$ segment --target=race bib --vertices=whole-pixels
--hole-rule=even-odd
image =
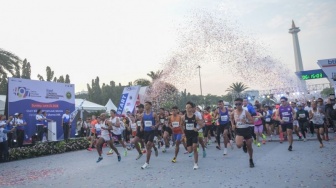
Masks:
[[[226,115],[222,116],[221,117],[221,121],[227,121],[228,120],[228,116]]]
[[[144,122],[145,126],[146,127],[151,127],[152,125],[152,121],[146,121]]]
[[[192,123],[187,123],[186,126],[186,130],[193,130],[194,128],[194,124]]]
[[[163,123],[164,123],[164,119],[160,119],[160,122]]]
[[[293,125],[299,125],[298,121],[296,119],[294,122],[293,120]]]
[[[131,124],[131,129],[136,129],[137,125],[134,123]]]
[[[283,117],[282,120],[286,122],[289,122],[289,117]]]
[[[141,121],[137,121],[137,126],[141,126]]]
[[[174,128],[179,127],[179,122],[172,122],[172,125]]]
[[[306,117],[305,114],[299,114],[300,119],[301,118],[305,118]]]
[[[266,118],[265,120],[266,122],[270,122],[271,120],[271,118]]]
[[[238,127],[239,126],[244,124],[241,122],[237,122]]]

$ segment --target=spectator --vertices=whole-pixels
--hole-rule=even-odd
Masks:
[[[0,123],[0,162],[4,162],[9,161],[9,157],[8,144],[7,134],[15,131],[15,128],[13,128],[10,130],[9,130],[4,126],[6,125],[14,118],[12,117],[11,116],[7,122],[2,116]],[[6,116],[3,117],[6,118]]]
[[[16,131],[18,147],[22,147],[23,145],[23,143],[25,135],[25,127],[27,124],[25,120],[23,118],[23,114],[21,113],[20,112],[16,121]]]
[[[67,141],[69,138],[69,136],[71,128],[70,113],[69,109],[66,109],[65,112],[66,113],[62,115],[62,125],[63,129],[64,139],[65,140]]]

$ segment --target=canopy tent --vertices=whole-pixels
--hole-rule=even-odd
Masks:
[[[113,109],[113,110],[117,110],[117,108],[114,104],[110,98],[105,106],[106,108],[107,113],[108,112]]]
[[[6,95],[0,95],[0,114],[4,114],[5,108],[6,99]]]
[[[106,109],[106,107],[92,102],[85,100],[84,102],[84,99],[75,99],[75,107],[76,109],[79,108],[79,110],[92,111],[98,111],[102,110],[105,111]],[[83,104],[82,105],[82,106],[79,105]]]

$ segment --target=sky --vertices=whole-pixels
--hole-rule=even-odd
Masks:
[[[243,33],[263,44],[271,56],[277,59],[290,69],[295,71],[294,57],[292,37],[288,32],[292,21],[300,28],[299,39],[304,70],[318,69],[317,60],[336,57],[336,18],[335,14],[336,6],[336,1],[332,0],[295,0],[253,0],[249,1],[241,0],[140,0],[129,1],[103,0],[99,1],[77,0],[68,1],[64,0],[51,1],[39,0],[0,0],[1,10],[0,48],[7,50],[30,62],[32,69],[31,79],[37,79],[38,73],[45,77],[46,67],[50,66],[57,76],[69,74],[71,82],[75,84],[76,92],[87,90],[87,85],[99,75],[100,83],[108,84],[112,80],[123,85],[140,78],[150,79],[146,74],[152,71],[162,70],[165,61],[171,57],[173,51],[178,51],[180,32],[182,28],[187,26],[187,19],[195,13],[209,12],[224,16],[237,26],[237,33]],[[225,91],[236,79],[231,76],[225,76],[225,69],[219,68],[218,65],[209,63],[209,66],[204,66],[200,68],[203,94],[224,95]],[[199,76],[196,74],[191,78],[179,81],[185,83],[178,86],[180,90],[186,89],[193,94],[200,94]],[[327,79],[309,81],[309,84],[322,83],[328,83]]]

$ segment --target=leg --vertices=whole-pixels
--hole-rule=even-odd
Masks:
[[[147,154],[146,152],[147,156],[146,154],[146,162],[148,165],[150,160],[151,154],[151,150],[153,146],[153,143],[149,141],[148,141],[146,145]]]
[[[252,139],[247,139],[246,141],[247,149],[249,156],[250,159],[253,159],[253,152],[252,143]]]
[[[113,139],[110,139],[108,142],[109,145],[112,150],[116,152],[115,153],[119,156],[120,156],[120,152],[119,154],[118,150],[113,143]]]
[[[224,129],[223,133],[223,137],[224,141],[223,140],[224,144],[224,147],[227,148],[227,145],[229,141],[228,134],[229,134],[228,129]]]
[[[198,154],[197,147],[197,143],[193,143],[192,148],[193,148],[194,156],[194,163],[198,164]]]
[[[243,136],[236,135],[235,140],[237,148],[241,148],[243,146],[243,142],[244,140]]]
[[[216,135],[217,147],[218,145],[217,149],[220,149],[220,136],[222,132],[221,130],[221,126],[220,125],[218,126],[217,127]]]
[[[103,138],[102,137],[100,138],[99,139],[96,146],[97,151],[99,156],[101,157],[102,151],[102,147],[104,143],[105,142]]]

